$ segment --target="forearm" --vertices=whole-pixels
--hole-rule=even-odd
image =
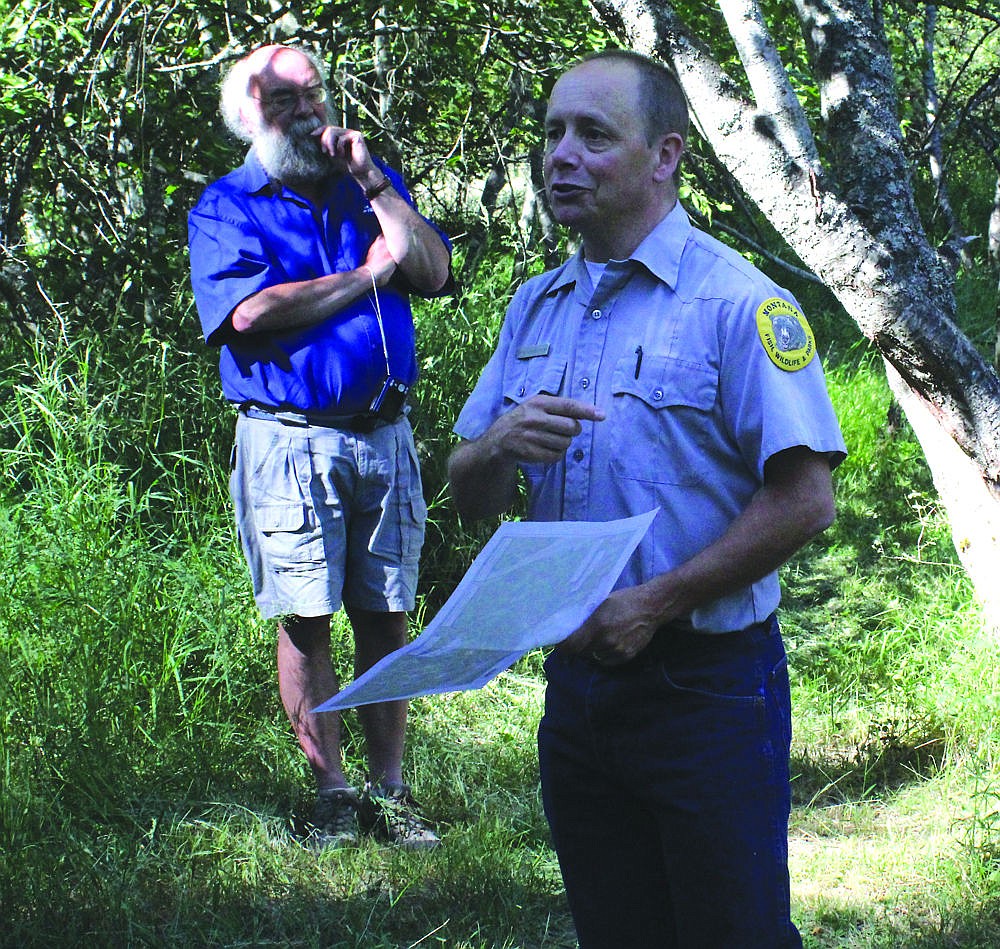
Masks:
[[[378,219],[390,255],[413,287],[422,292],[433,293],[443,288],[449,276],[450,262],[449,251],[439,235],[390,184],[383,191],[371,198],[371,205]],[[370,181],[358,182],[366,189],[382,181],[381,171]]]
[[[326,275],[307,281],[279,284],[264,289],[242,301],[232,313],[231,320],[235,330],[240,333],[271,332],[313,325],[322,321],[369,291],[372,286],[371,272],[366,265],[353,270]]]
[[[421,292],[433,293],[445,287],[450,271],[450,253],[440,236],[395,189],[381,167],[374,162],[363,137],[359,131],[326,125],[314,133],[319,136],[320,147],[339,163],[343,163],[347,171],[366,195],[378,220],[391,258],[408,279],[411,285]]]
[[[461,442],[451,454],[448,464],[448,472],[453,501],[462,517],[469,521],[500,515],[511,507],[516,496],[518,475],[515,463],[503,457],[493,439],[488,433],[478,440]]]
[[[824,457],[809,454],[796,460],[793,467],[765,484],[754,496],[748,506],[721,537],[677,568],[652,579],[638,592],[646,608],[661,622],[688,615],[693,609],[746,587],[779,568],[797,551],[831,524],[835,514],[829,466]]]
[[[545,465],[555,464],[563,459],[572,441],[582,430],[581,421],[596,422],[603,420],[603,412],[591,404],[547,395],[537,395],[500,415],[480,438],[460,443],[449,460],[449,473],[454,501],[463,517],[474,519],[499,515],[510,507],[516,496],[519,465],[531,463]]]
[[[679,618],[688,617],[695,608],[744,588],[780,567],[792,554],[833,521],[834,512],[830,470],[824,457],[795,450],[773,467],[770,478],[765,470],[765,483],[742,514],[721,537],[686,562],[639,585],[614,591],[562,645],[568,652],[598,654],[602,662],[613,665],[630,660],[646,647],[659,627]]]

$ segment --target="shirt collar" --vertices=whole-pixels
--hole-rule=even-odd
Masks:
[[[641,264],[658,279],[671,288],[676,288],[682,253],[692,228],[688,215],[678,200],[671,210],[644,239],[628,259]],[[586,267],[582,247],[556,272],[547,291],[551,293],[580,282]]]
[[[259,196],[270,197],[281,194],[282,188],[281,182],[269,176],[261,164],[255,151],[252,147],[247,153],[243,164],[240,170],[241,184],[248,196]]]
[[[676,288],[682,254],[692,228],[688,215],[680,203],[676,202],[673,208],[654,228],[640,244],[630,258],[642,264],[657,278],[671,288]]]
[[[563,266],[556,271],[547,292],[552,293],[573,285],[579,282],[585,270],[582,248],[580,248]]]

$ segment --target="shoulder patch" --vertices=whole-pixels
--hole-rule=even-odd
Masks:
[[[759,337],[770,360],[781,369],[790,372],[800,370],[809,364],[815,354],[816,347],[814,335],[806,319],[792,304],[778,297],[772,297],[761,303],[756,312],[756,321]]]

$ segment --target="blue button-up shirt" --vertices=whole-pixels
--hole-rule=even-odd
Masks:
[[[539,393],[569,397],[599,406],[608,416],[599,423],[586,422],[560,463],[523,466],[529,485],[529,517],[538,520],[609,520],[659,508],[658,516],[618,582],[619,587],[637,585],[678,566],[721,536],[763,484],[764,463],[773,453],[804,445],[838,463],[847,454],[817,357],[795,371],[779,368],[769,356],[758,330],[758,308],[775,297],[795,305],[791,297],[730,248],[694,229],[679,204],[647,237],[627,262],[610,262],[595,289],[580,253],[558,270],[534,278],[519,289],[509,307],[496,350],[455,424],[456,434],[477,439],[502,412]],[[691,619],[697,629],[708,632],[730,632],[764,620],[780,601],[776,572],[758,582],[696,610]]]
[[[320,323],[279,332],[238,334],[232,327],[229,316],[243,300],[267,287],[352,270],[363,264],[372,241],[381,233],[378,220],[359,186],[348,175],[331,179],[318,206],[269,178],[251,149],[243,166],[208,187],[189,216],[189,247],[193,289],[206,341],[220,347],[220,371],[224,393],[229,400],[349,415],[366,409],[383,384],[387,371],[373,290]],[[414,328],[405,282],[397,277],[390,286],[377,291],[392,376],[411,386],[417,377]],[[399,194],[410,200],[399,174],[380,164]]]

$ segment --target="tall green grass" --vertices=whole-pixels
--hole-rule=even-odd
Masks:
[[[481,691],[413,702],[406,766],[429,816],[440,822],[446,845],[429,855],[401,854],[367,844],[355,852],[316,855],[295,843],[294,824],[311,806],[308,775],[281,711],[274,680],[273,631],[256,613],[232,528],[226,486],[232,415],[219,396],[211,354],[167,336],[122,333],[106,339],[77,337],[47,344],[7,339],[0,355],[0,945],[220,945],[566,947],[575,945],[538,797],[534,733],[542,702],[540,656],[534,653]],[[877,364],[851,353],[828,373],[852,455],[836,474],[839,521],[788,566],[784,615],[795,693],[796,833],[824,835],[848,813],[877,840],[883,809],[928,807],[922,788],[954,787],[963,804],[946,819],[954,844],[935,864],[941,880],[909,897],[902,884],[893,907],[932,900],[933,919],[888,924],[845,904],[803,896],[796,906],[810,945],[988,945],[998,933],[1000,822],[996,797],[997,664],[955,556],[918,447],[905,425],[888,425],[890,397]],[[415,629],[449,593],[491,528],[462,525],[448,503],[445,469],[451,424],[492,345],[508,274],[497,273],[494,286],[419,311],[423,374],[413,415],[432,515]],[[348,773],[360,778],[364,753],[354,718],[345,717]],[[338,668],[349,669],[351,645],[342,627],[334,648]]]

